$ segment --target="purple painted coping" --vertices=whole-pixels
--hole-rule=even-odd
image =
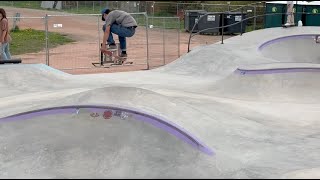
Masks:
[[[320,34],[299,34],[301,35],[296,35],[286,36],[274,39],[266,42],[259,46],[258,50],[259,48],[259,52],[260,51],[267,46],[269,46],[271,44],[279,42],[284,40],[291,39],[305,38],[315,36],[320,36]]]
[[[26,120],[35,117],[44,115],[61,114],[66,114],[75,113],[79,110],[86,109],[92,112],[103,112],[107,110],[120,111],[133,114],[134,119],[143,121],[151,124],[175,136],[189,144],[208,155],[214,155],[214,152],[207,146],[199,140],[194,136],[189,133],[184,129],[173,123],[163,118],[152,115],[145,113],[140,112],[136,110],[131,110],[126,108],[122,108],[110,106],[85,105],[84,105],[80,105],[76,106],[68,106],[54,107],[36,110],[25,112],[2,118],[0,118],[0,123],[13,121]]]
[[[263,69],[256,69],[252,70],[242,69],[236,69],[234,73],[243,75],[250,74],[267,74],[284,73],[288,73],[305,72],[320,72],[320,66],[319,68],[303,67],[296,67],[292,68],[281,68]]]

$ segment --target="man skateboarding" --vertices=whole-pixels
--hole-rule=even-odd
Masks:
[[[102,21],[105,21],[105,24],[103,28],[104,30],[103,43],[102,41],[101,52],[103,52],[104,53],[108,51],[106,47],[106,44],[108,41],[109,49],[115,49],[117,48],[115,42],[113,38],[113,33],[118,35],[119,40],[120,44],[120,48],[121,52],[120,57],[125,58],[127,57],[126,46],[126,39],[127,37],[131,37],[135,34],[135,30],[137,26],[137,23],[133,17],[128,13],[124,11],[119,10],[115,10],[111,11],[107,8],[106,8],[101,11],[102,15]]]

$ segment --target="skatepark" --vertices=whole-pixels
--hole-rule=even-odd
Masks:
[[[320,33],[320,27],[306,27],[272,28],[254,31],[227,39],[224,44],[218,43],[193,48],[191,52],[164,66],[153,70],[102,74],[72,75],[42,64],[8,64],[0,66],[0,100],[0,141],[2,145],[0,149],[0,178],[7,178],[320,178],[319,140],[320,92],[320,65],[320,45],[314,42],[314,35]]]

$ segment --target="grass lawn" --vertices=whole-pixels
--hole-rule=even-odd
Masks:
[[[35,53],[44,50],[46,42],[45,37],[45,33],[46,32],[32,29],[22,29],[24,30],[19,30],[11,31],[10,35],[12,36],[12,41],[10,44],[10,51],[12,55],[18,55],[28,53]],[[58,33],[51,33],[53,32],[49,33],[49,42],[50,46],[48,47],[52,48],[69,43],[73,42],[75,41],[65,36]]]

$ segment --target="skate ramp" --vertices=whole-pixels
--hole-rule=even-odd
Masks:
[[[320,27],[303,27],[301,28],[272,28],[251,32],[226,40],[224,45],[218,43],[202,47],[196,48],[176,61],[158,69],[147,71],[108,74],[70,75],[49,69],[42,71],[42,67],[19,65],[5,66],[0,67],[4,79],[0,83],[1,90],[5,95],[0,96],[0,134],[0,141],[3,145],[0,149],[0,177],[5,178],[27,177],[32,178],[124,178],[128,177],[141,178],[275,178],[300,175],[307,172],[303,177],[317,177],[317,173],[311,170],[320,167],[318,150],[320,106],[319,99],[318,64],[310,63],[307,58],[295,63],[284,59],[274,59],[269,56],[264,56],[259,49],[262,44],[275,39],[294,35],[315,34],[320,31]],[[193,146],[174,134],[134,117],[113,116],[105,119],[102,111],[98,111],[99,117],[95,117],[98,110],[91,107],[110,108],[119,108],[149,115],[172,125],[196,140],[202,146],[212,150],[213,154],[207,154],[198,147]],[[8,121],[10,117],[21,117],[21,113],[61,107],[74,107],[71,113],[38,116]]]
[[[252,56],[248,56],[247,51],[247,47],[239,47],[239,45],[225,44],[221,44],[217,43],[217,44],[208,45],[200,49],[196,49],[167,65],[154,70],[154,72],[160,72],[178,75],[206,78],[206,79],[215,80],[219,79],[232,72],[241,65],[247,65],[260,63],[264,63],[277,62],[277,60],[273,60],[269,58],[265,58],[260,56],[256,50],[252,52]]]
[[[106,87],[92,90],[82,90],[76,93],[70,94],[68,96],[60,97],[56,96],[55,100],[50,100],[35,102],[30,106],[25,106],[21,108],[16,108],[12,105],[6,106],[12,111],[3,111],[1,115],[5,117],[0,120],[3,121],[14,121],[46,114],[74,113],[80,109],[91,110],[93,114],[97,110],[100,114],[105,111],[110,111],[105,109],[109,107],[115,111],[124,111],[139,118],[135,119],[145,119],[145,121],[155,125],[167,131],[176,135],[205,153],[212,155],[213,151],[196,137],[191,134],[196,133],[202,138],[207,137],[200,131],[204,130],[199,125],[201,121],[205,122],[208,118],[196,111],[192,111],[188,105],[178,100],[172,99],[157,93],[139,88],[119,87]],[[184,111],[191,111],[187,114],[182,115],[172,110],[174,108],[179,108]],[[201,117],[202,120],[198,121],[193,121],[193,116]],[[158,100],[152,103],[152,99]],[[166,104],[166,106],[161,106],[161,104]],[[171,121],[166,119],[172,119]],[[110,106],[105,106],[110,104]]]
[[[272,28],[262,29],[243,34],[242,36],[237,36],[224,40],[224,45],[219,42],[201,47],[190,47],[192,51],[167,65],[154,70],[156,72],[162,72],[167,74],[184,75],[209,79],[215,81],[226,77],[227,76],[240,66],[256,64],[279,63],[284,63],[289,62],[294,63],[319,63],[318,55],[319,47],[312,39],[312,35],[320,33],[320,27],[303,26],[305,27],[283,28]],[[283,49],[279,43],[287,44]],[[273,41],[279,39],[284,41]],[[288,55],[290,51],[293,55]]]
[[[264,43],[259,47],[260,52],[266,57],[278,60],[282,62],[296,62],[309,63],[313,63],[320,64],[320,44],[315,42],[315,34],[305,34],[303,35],[297,35],[287,36],[271,40]]]
[[[276,64],[265,64],[240,67],[234,71],[234,73],[214,84],[212,88],[212,93],[216,96],[242,100],[257,101],[303,103],[318,103],[320,95],[318,90],[320,87],[320,65],[309,64],[285,63],[278,63]]]
[[[301,163],[307,163],[313,157],[312,153],[307,156],[298,153],[302,143],[306,147],[306,151],[313,147],[314,141],[302,142],[301,137],[313,135],[315,130],[303,131],[296,135],[297,130],[282,126],[274,122],[275,118],[256,109],[250,111],[239,104],[210,99],[214,96],[207,96],[203,100],[178,91],[183,98],[171,97],[166,93],[159,94],[141,89],[121,87],[109,87],[82,92],[52,101],[44,100],[18,111],[10,106],[11,115],[28,110],[38,110],[44,107],[51,107],[61,104],[66,105],[77,104],[78,112],[73,109],[72,113],[39,116],[19,119],[2,119],[0,127],[2,135],[0,139],[4,147],[0,152],[3,160],[1,177],[21,177],[66,178],[92,177],[99,178],[152,177],[156,178],[165,177],[169,178],[176,177],[187,178],[191,177],[206,178],[230,177],[237,178],[262,177],[270,177],[270,173],[277,175],[284,171],[291,171]],[[150,124],[132,117],[125,119],[115,116],[109,119],[102,118],[101,111],[99,117],[92,117],[91,114],[98,111],[91,106],[82,109],[84,103],[93,103],[103,105],[109,103],[134,107],[149,114],[162,116],[176,124],[214,150],[215,154],[211,157],[177,137]],[[267,171],[263,168],[255,169],[262,164],[267,167],[280,166],[281,171],[277,168]],[[280,149],[274,148],[272,144],[282,144]],[[289,161],[294,157],[299,158],[298,162]],[[280,162],[274,162],[275,157]]]
[[[0,93],[1,91],[0,97],[7,97],[11,95],[18,94],[22,94],[28,92],[33,92],[44,91],[54,89],[58,89],[67,88],[66,86],[71,83],[70,79],[71,75],[58,70],[52,68],[43,64],[23,64],[19,65],[0,65]]]
[[[294,171],[286,174],[281,178],[283,179],[319,179],[320,177],[320,168],[312,168],[310,169],[306,169]]]
[[[201,174],[202,170],[196,169],[200,162],[210,165],[206,160],[206,155],[193,148],[190,148],[188,144],[162,130],[142,121],[139,121],[133,117],[128,117],[124,119],[115,116],[108,119],[103,118],[102,115],[95,117],[90,116],[90,111],[82,110],[77,114],[73,113],[56,115],[46,115],[20,121],[2,122],[0,128],[0,135],[7,138],[0,140],[2,147],[0,151],[1,165],[1,172],[6,172],[5,174],[1,173],[1,178],[67,178],[151,178],[165,177],[169,178],[175,176],[186,177],[209,177],[208,174]],[[172,170],[173,166],[186,167],[179,169]],[[192,162],[193,166],[184,166]],[[189,173],[185,174],[188,168]],[[209,167],[205,168],[209,171]]]

